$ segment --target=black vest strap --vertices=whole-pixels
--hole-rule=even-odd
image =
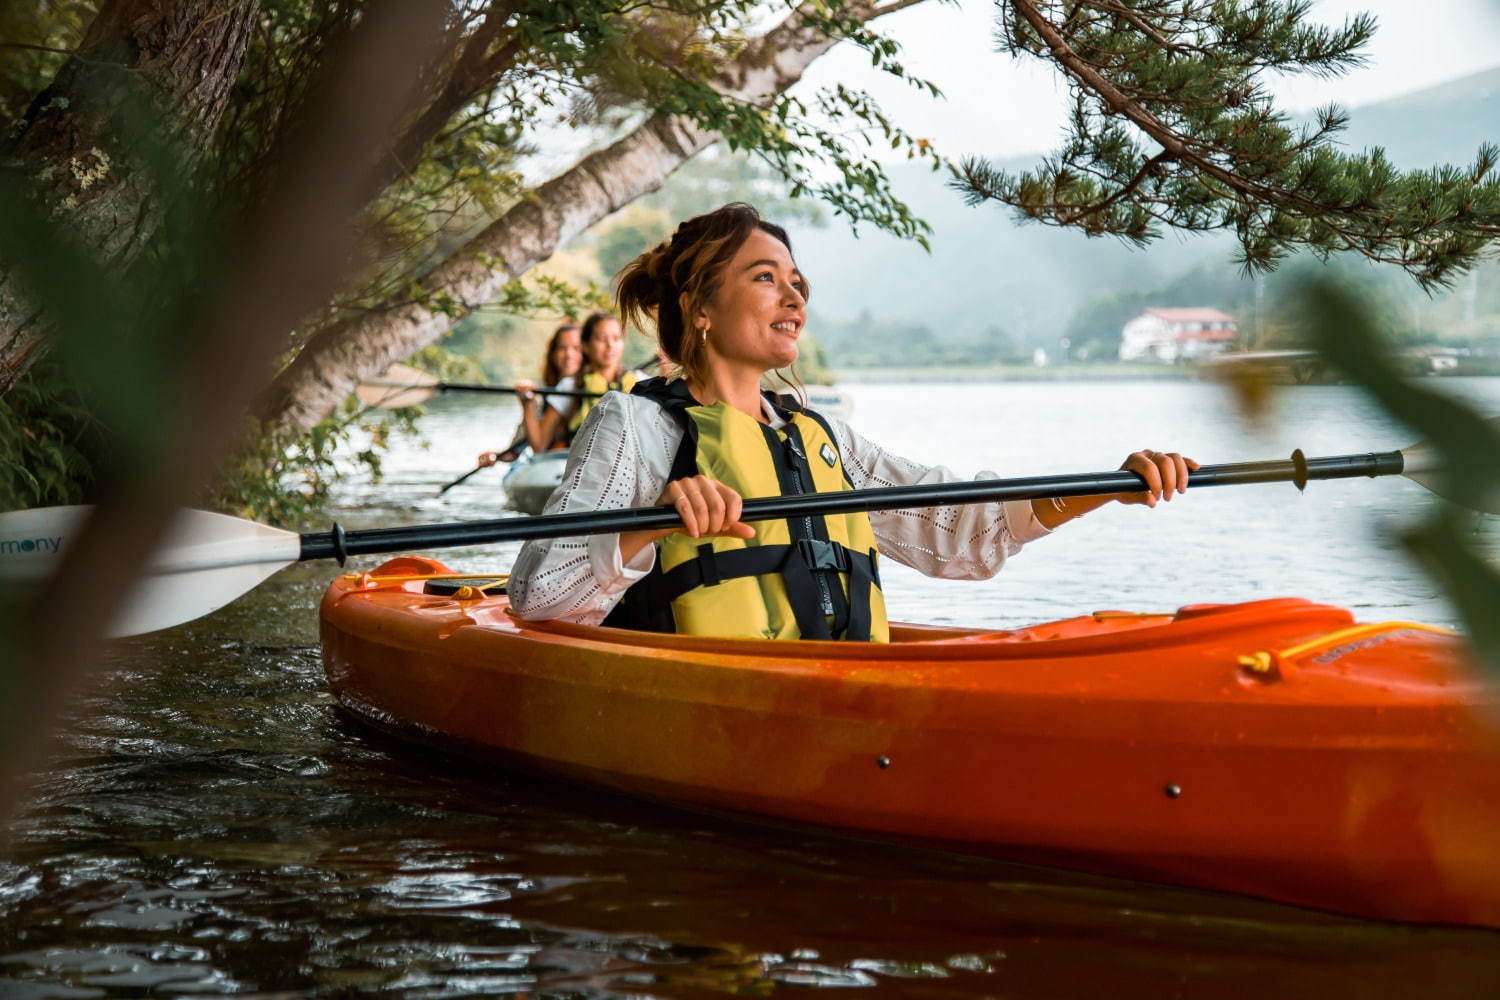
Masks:
[[[795,564],[789,564],[784,576],[789,599],[798,613],[798,624],[807,638],[827,638],[829,630],[826,618],[833,617],[832,633],[838,634],[847,630],[849,623],[849,603],[835,569],[808,566],[805,571]],[[814,492],[812,475],[801,434],[795,423],[789,420],[780,431],[761,424],[761,429],[769,450],[777,460],[774,464],[782,496],[789,496]],[[788,532],[794,540],[828,543],[827,524],[823,517],[805,516],[787,519]],[[817,629],[823,635],[813,635],[806,632],[800,609],[809,608],[807,618],[817,617]]]
[[[839,439],[824,416],[816,411],[809,409],[797,407],[797,411],[814,420],[823,428],[830,442],[837,446]],[[847,469],[841,463],[840,467],[846,484],[850,489],[854,489],[854,485],[851,480]]]
[[[670,601],[662,595],[662,573],[658,562],[646,576],[629,587],[618,602],[601,623],[606,626],[631,630],[672,634],[677,631]]]
[[[665,596],[661,566],[658,559],[647,576],[629,587],[621,599],[601,623],[606,626],[662,633],[676,633],[676,627],[670,597]],[[686,413],[687,408],[698,404],[688,390],[684,380],[658,376],[638,381],[630,393],[647,398],[658,404],[677,422],[683,433],[683,440],[674,458],[668,477],[669,482],[697,475],[697,425]]]
[[[697,461],[698,431],[696,423],[687,415],[687,409],[699,404],[688,390],[685,380],[659,376],[637,382],[630,393],[648,398],[660,405],[676,422],[683,433],[683,438],[669,470],[668,483],[698,475]]]
[[[876,551],[872,548],[867,555],[853,560],[848,578],[849,619],[846,637],[852,639],[859,638],[863,641],[869,641],[871,629],[871,588],[877,586]]]

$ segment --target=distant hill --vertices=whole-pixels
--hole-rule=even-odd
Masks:
[[[1349,149],[1362,149],[1378,145],[1384,147],[1395,164],[1408,170],[1440,163],[1469,164],[1482,141],[1500,142],[1500,67],[1392,99],[1352,109],[1342,143]]]
[[[883,323],[916,323],[929,327],[936,338],[974,339],[996,326],[1019,344],[1052,344],[1081,305],[1095,295],[1163,288],[1204,261],[1229,261],[1234,246],[1229,236],[1190,237],[1170,233],[1142,251],[1111,238],[1089,238],[1075,231],[1017,222],[1010,209],[992,203],[969,208],[939,173],[903,165],[889,170],[895,191],[934,228],[932,254],[866,227],[855,238],[838,219],[821,229],[794,224],[790,228],[796,253],[813,286],[812,313],[830,324],[848,324],[866,311]],[[1343,142],[1353,150],[1381,144],[1398,167],[1470,162],[1481,141],[1500,138],[1500,68],[1397,98],[1352,109]],[[1012,170],[1030,166],[1036,158],[1002,161]]]

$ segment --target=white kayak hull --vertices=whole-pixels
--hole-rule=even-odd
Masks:
[[[509,506],[520,512],[530,514],[540,514],[556,488],[561,483],[568,453],[564,451],[551,451],[513,463],[502,481],[507,494]]]

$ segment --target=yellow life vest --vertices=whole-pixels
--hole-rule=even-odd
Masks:
[[[580,391],[602,395],[608,391],[630,392],[637,383],[638,377],[634,371],[625,371],[614,381],[607,381],[601,373],[590,371],[583,374],[578,385]],[[582,425],[587,414],[597,402],[597,398],[582,397],[577,399],[566,426],[566,437],[569,443]]]
[[[889,641],[889,630],[879,581],[877,544],[866,512],[752,522],[754,538],[693,538],[678,531],[659,542],[657,564],[651,575],[627,590],[627,607],[604,623],[721,637]],[[817,414],[794,407],[778,411],[788,423],[777,430],[722,402],[707,407],[695,403],[681,380],[657,379],[644,380],[634,391],[660,402],[684,427],[684,440],[671,472],[672,479],[701,474],[727,484],[747,498],[849,490],[850,486],[832,431]]]

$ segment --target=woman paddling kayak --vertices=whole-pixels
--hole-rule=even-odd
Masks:
[[[566,397],[536,397],[536,384],[528,380],[518,380],[515,385],[522,409],[522,419],[511,439],[524,443],[515,445],[503,452],[487,451],[479,455],[478,466],[486,467],[502,462],[514,462],[527,445],[538,455],[554,447],[554,437],[543,430],[542,419],[550,407],[567,407]],[[556,328],[547,345],[542,371],[542,386],[557,387],[562,380],[576,376],[582,368],[583,360],[580,325],[570,320]]]
[[[579,428],[561,485],[547,505],[546,513],[665,504],[677,508],[685,529],[531,541],[521,550],[510,580],[511,607],[521,619],[554,619],[698,635],[886,641],[888,635],[878,562],[886,555],[931,577],[988,579],[1024,544],[1110,501],[1153,506],[1185,490],[1193,460],[1146,449],[1129,455],[1121,468],[1138,473],[1148,486],[1140,493],[799,518],[748,525],[739,521],[742,497],[958,481],[949,469],[921,465],[885,452],[843,423],[762,391],[761,376],[793,365],[806,319],[807,283],[794,261],[787,233],[742,203],[682,222],[672,237],[626,266],[617,279],[617,301],[626,321],[654,320],[661,348],[683,377],[651,379],[600,399]]]

